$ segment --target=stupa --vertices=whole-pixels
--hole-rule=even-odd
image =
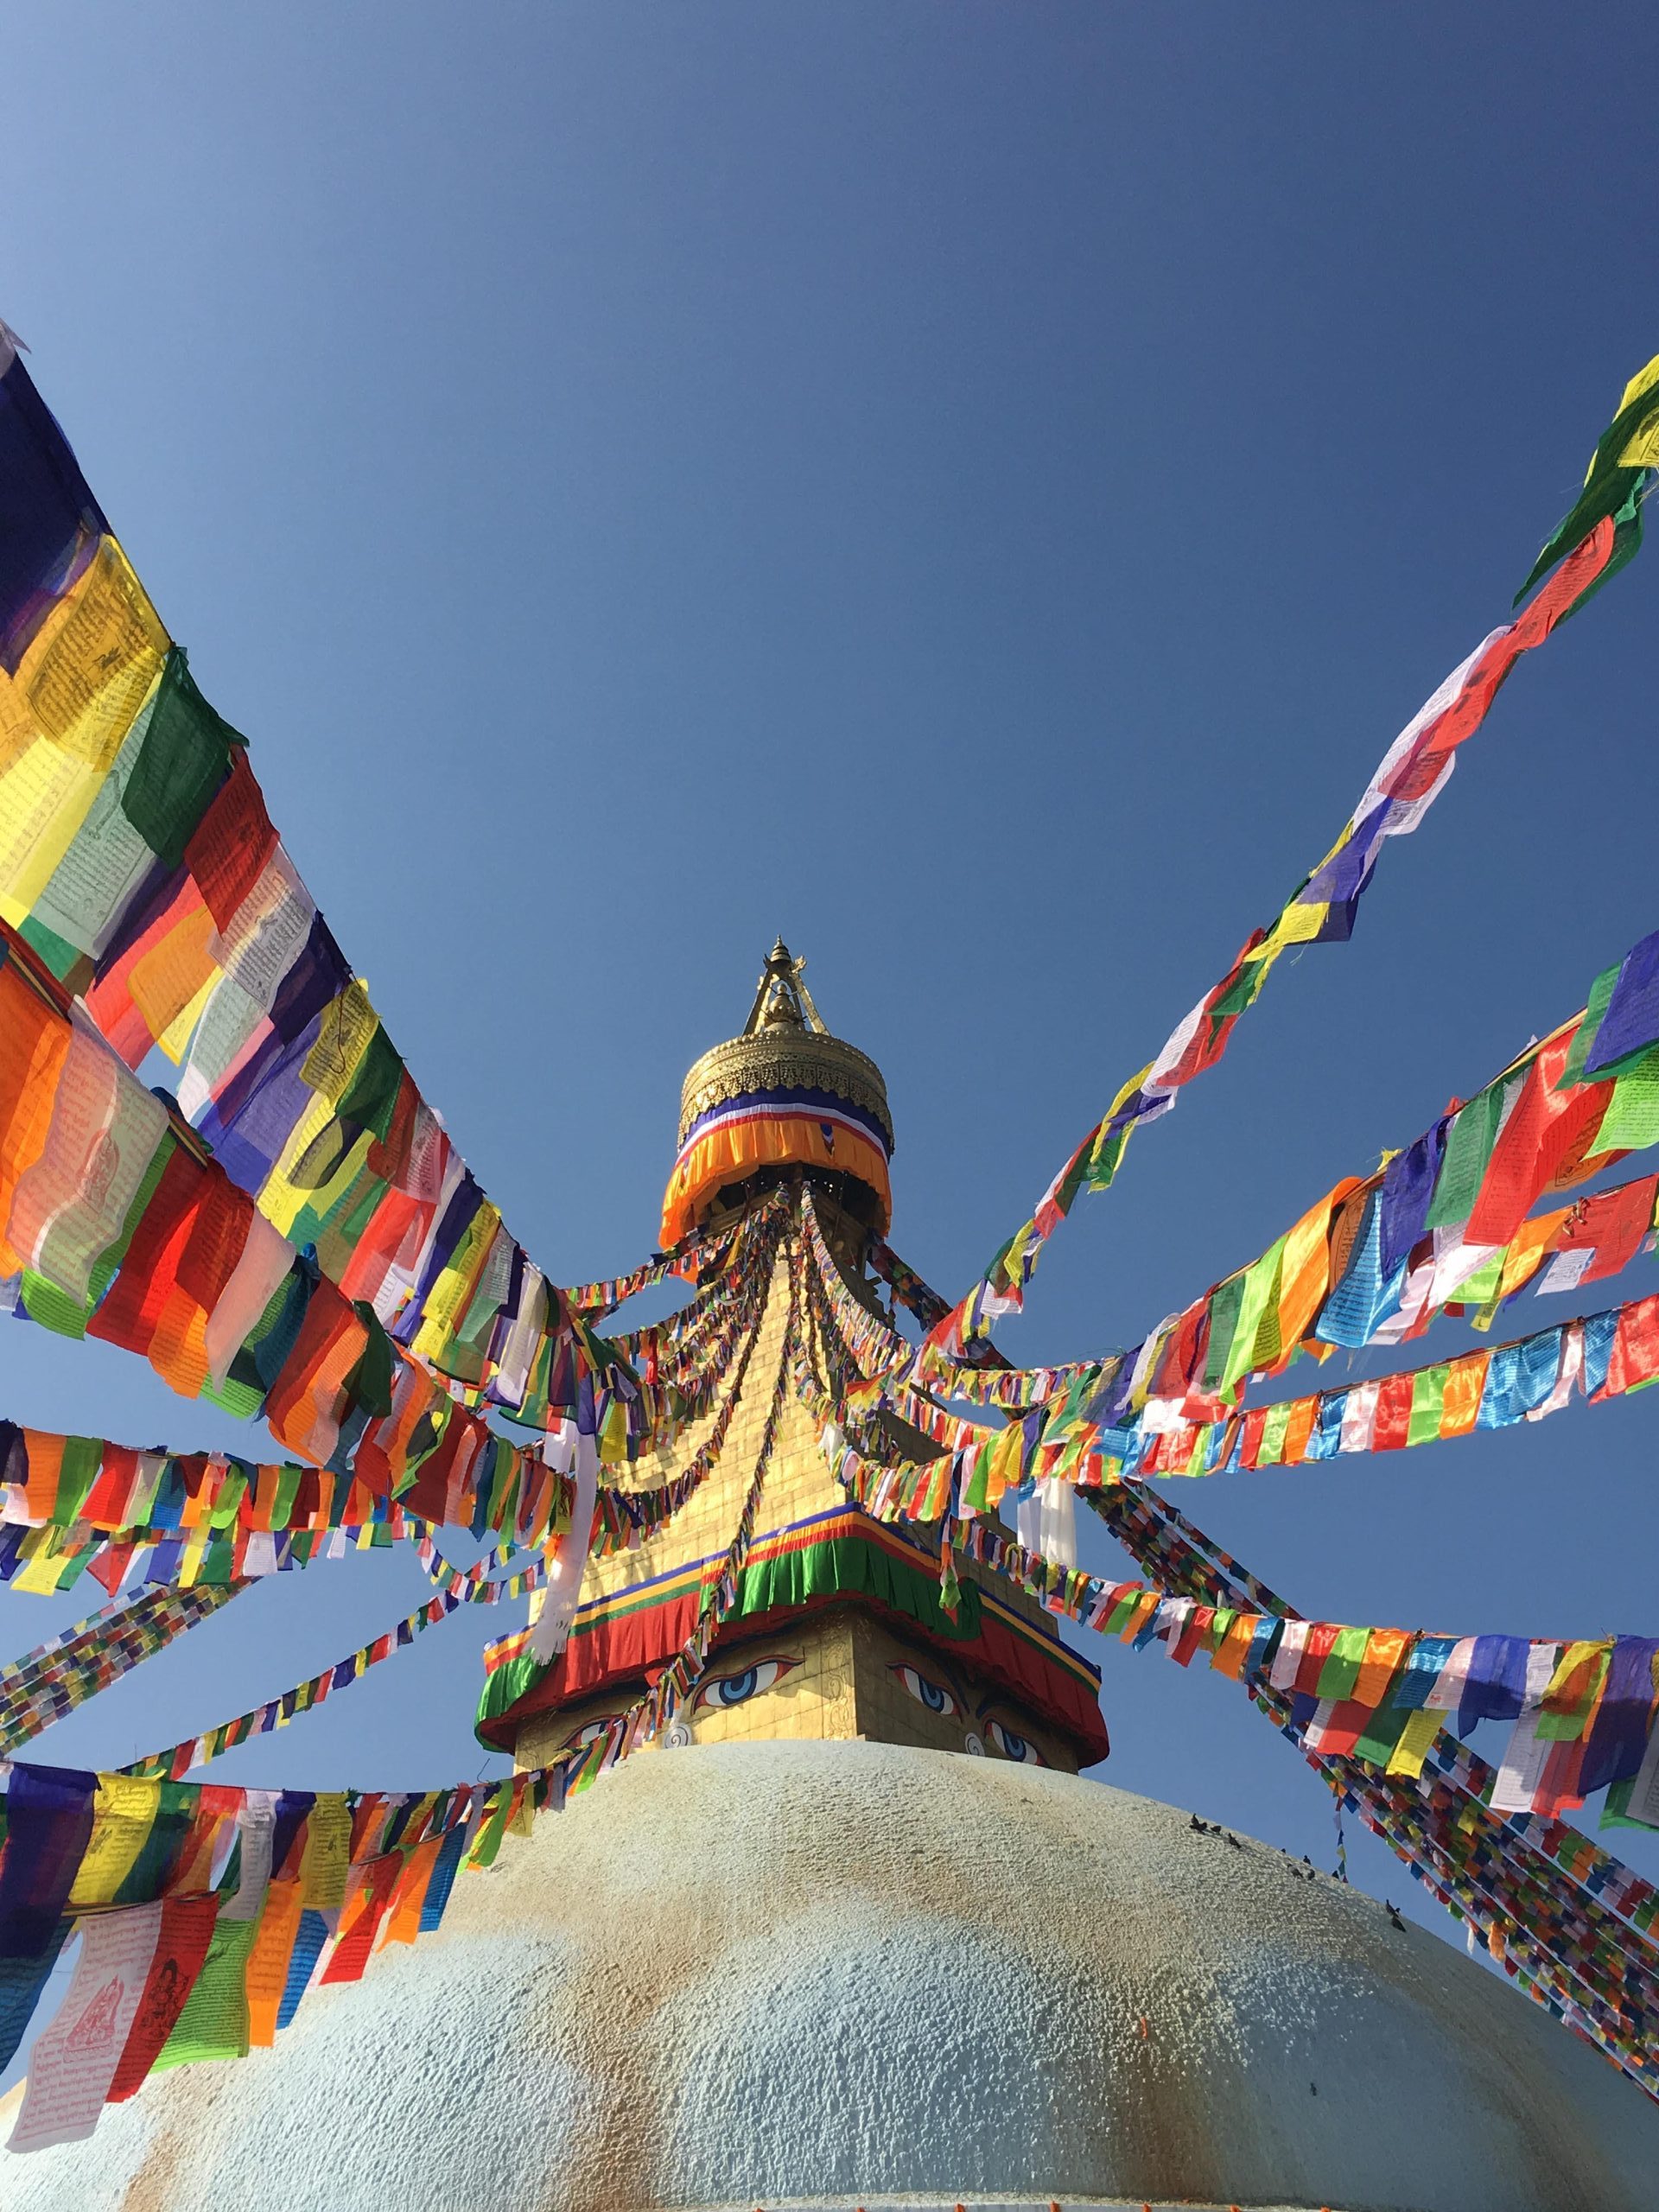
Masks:
[[[831,1477],[808,1410],[786,1397],[765,1481],[763,1511],[733,1614],[691,1709],[659,1740],[671,1748],[765,1739],[878,1740],[918,1750],[996,1756],[1073,1773],[1108,1756],[1096,1669],[1066,1647],[1037,1603],[1005,1583],[994,1590],[965,1578],[954,1618],[941,1607],[937,1549],[865,1515]],[[677,1154],[664,1200],[662,1243],[673,1248],[692,1232],[737,1229],[791,1178],[810,1176],[819,1218],[850,1286],[876,1310],[861,1262],[871,1233],[889,1226],[892,1130],[883,1077],[873,1060],[824,1029],[796,961],[780,939],[767,959],[743,1033],[699,1058],[683,1086]],[[535,1628],[496,1649],[479,1724],[481,1740],[532,1767],[605,1733],[685,1643],[705,1583],[723,1557],[757,1459],[785,1346],[789,1265],[776,1257],[742,1392],[715,1469],[693,1498],[653,1540],[591,1563],[563,1656],[550,1669],[537,1659]],[[636,1467],[639,1486],[667,1481],[702,1447],[708,1421]]]
[[[537,1656],[535,1627],[499,1646],[479,1717],[480,1738],[527,1765],[604,1737],[683,1641],[774,1419],[763,1506],[737,1598],[689,1713],[484,1872],[461,1881],[439,1933],[379,1958],[364,1982],[316,1992],[270,2050],[156,2075],[86,2143],[0,2160],[0,2206],[16,2212],[216,2212],[239,2202],[296,2212],[800,2212],[823,2207],[1269,2206],[1366,2212],[1635,2212],[1653,2203],[1659,2120],[1643,2094],[1492,1975],[1370,1898],[1269,1848],[1081,1776],[1108,1753],[1095,1675],[1023,1593],[964,1578],[953,1615],[942,1605],[937,1558],[857,1510],[832,1481],[808,1410],[781,1387],[791,1294],[782,1243],[768,1255],[747,1380],[713,1470],[689,1505],[644,1546],[590,1561],[562,1653]],[[874,1306],[864,1256],[888,1219],[892,1126],[880,1070],[825,1029],[782,943],[768,959],[744,1033],[700,1058],[687,1078],[664,1230],[763,1228],[781,1185],[804,1177],[847,1288]],[[696,1460],[708,1421],[635,1471],[641,1486]]]

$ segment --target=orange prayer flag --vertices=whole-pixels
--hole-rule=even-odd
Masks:
[[[446,1838],[439,1834],[416,1846],[409,1854],[396,1886],[382,1940],[383,1945],[413,1943],[419,1932],[422,1911],[434,1867]]]
[[[1463,1355],[1448,1364],[1439,1433],[1442,1439],[1469,1434],[1475,1427],[1491,1355],[1483,1351]]]
[[[9,959],[0,972],[0,1237],[4,1237],[19,1178],[37,1160],[45,1144],[62,1067],[68,1051],[71,1032],[69,1020],[44,1001]]]
[[[248,1961],[246,1980],[250,2044],[267,2048],[275,2043],[276,2022],[303,1905],[303,1884],[297,1880],[273,1881],[268,1888],[259,1927]]]

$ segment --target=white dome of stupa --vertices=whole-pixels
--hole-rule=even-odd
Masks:
[[[1641,2093],[1503,1982],[1429,1933],[1394,1927],[1382,1905],[1262,1844],[1195,1833],[1184,1813],[1089,1781],[1000,1762],[855,1742],[771,1741],[639,1756],[457,1889],[441,1932],[375,1958],[362,1984],[313,1993],[271,2051],[156,2076],[131,2103],[108,2110],[91,2142],[0,2160],[3,2212],[641,2212],[673,2208],[1004,2204],[1200,2204],[1408,2212],[1649,2212],[1659,2196],[1659,2115]]]

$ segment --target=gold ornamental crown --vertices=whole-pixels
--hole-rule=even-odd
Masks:
[[[804,980],[804,959],[793,957],[779,937],[762,970],[749,1016],[741,1035],[712,1047],[694,1063],[683,1084],[677,1141],[683,1147],[693,1122],[713,1108],[749,1092],[781,1088],[807,1088],[825,1091],[872,1114],[881,1126],[891,1154],[893,1140],[885,1084],[880,1068],[867,1054],[827,1032]]]

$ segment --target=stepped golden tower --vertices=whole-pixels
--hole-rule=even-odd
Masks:
[[[871,1518],[851,1502],[826,1465],[817,1421],[785,1383],[754,1537],[732,1614],[689,1707],[656,1742],[671,1747],[769,1738],[866,1739],[1075,1771],[1107,1756],[1096,1669],[1068,1649],[1037,1603],[1006,1582],[993,1590],[964,1567],[953,1612],[941,1602],[938,1546]],[[875,1316],[881,1311],[865,1263],[873,1240],[889,1225],[892,1129],[884,1079],[871,1058],[825,1029],[796,960],[780,939],[766,962],[743,1033],[701,1056],[684,1079],[677,1154],[664,1204],[664,1246],[693,1234],[749,1233],[781,1187],[804,1179],[845,1287]],[[714,1470],[673,1521],[639,1547],[590,1560],[563,1655],[541,1673],[525,1637],[512,1640],[493,1671],[479,1725],[481,1739],[531,1767],[604,1737],[683,1646],[742,1510],[786,1350],[790,1261],[780,1249],[772,1263],[739,1395]],[[671,1482],[702,1452],[720,1413],[713,1410],[632,1471],[639,1488]],[[890,1422],[896,1443],[925,1459],[938,1447]]]

